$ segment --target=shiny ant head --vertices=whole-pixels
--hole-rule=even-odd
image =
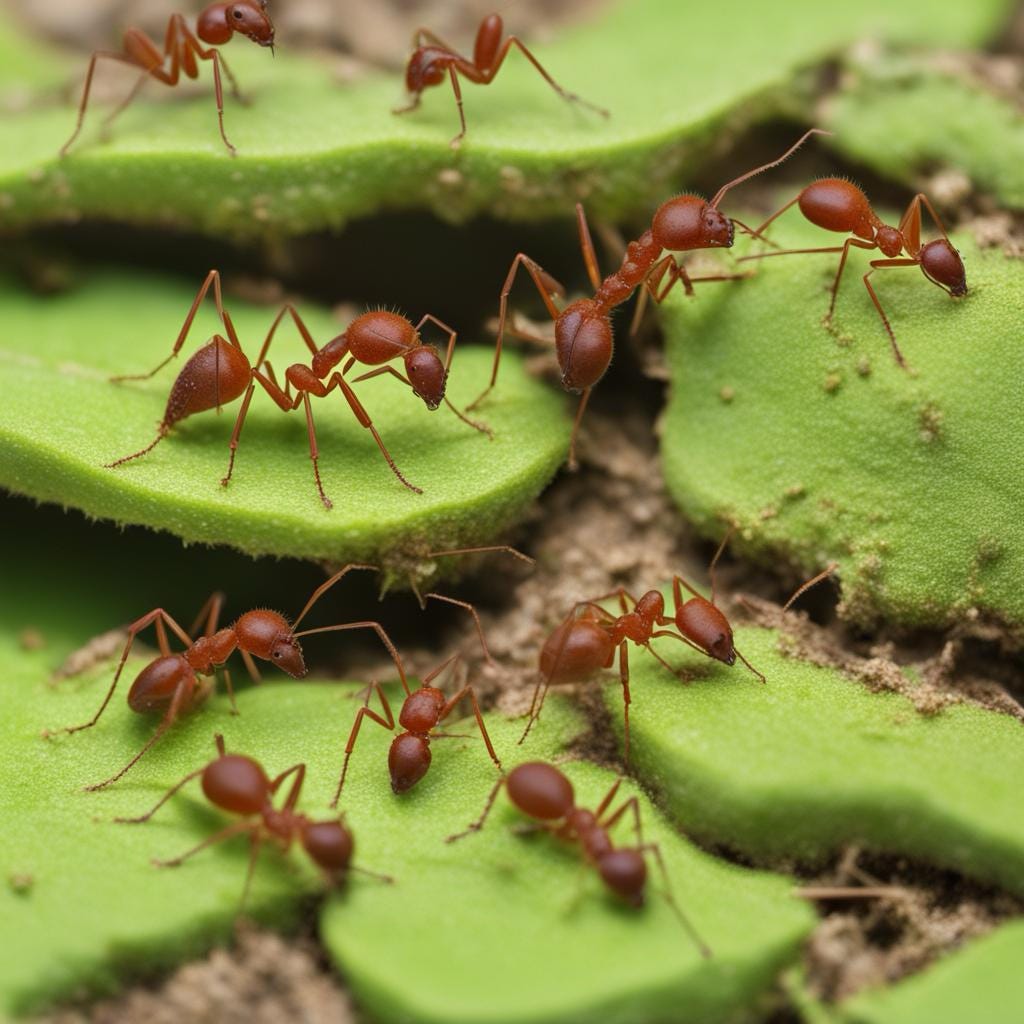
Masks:
[[[229,42],[234,33],[239,33],[262,46],[272,48],[274,43],[274,27],[268,13],[266,0],[242,0],[242,2],[212,4],[199,15],[197,23],[197,33],[204,42],[215,45],[221,45]]]
[[[967,292],[965,268],[959,253],[946,239],[939,239],[926,244],[921,249],[919,255],[922,270],[928,278],[940,286],[946,288],[952,296],[964,296]]]
[[[898,256],[904,247],[904,237],[898,229],[885,225],[881,225],[876,229],[875,240],[881,252],[887,257],[892,258]]]
[[[349,866],[354,850],[354,841],[351,832],[339,821],[327,821],[323,822],[308,822],[303,825],[300,835],[302,844],[311,859],[321,868],[332,876],[341,876]]]
[[[597,867],[603,881],[613,892],[631,906],[639,908],[643,905],[647,873],[646,865],[642,854],[634,849],[620,848],[610,850],[599,857],[597,861]]]
[[[700,196],[684,195],[668,200],[657,210],[652,220],[652,233],[655,241],[663,249],[671,251],[685,251],[699,248],[732,247],[734,240],[734,223]]]
[[[307,675],[301,647],[293,635],[291,627],[287,620],[278,613],[263,609],[246,613],[237,620],[233,627],[240,648],[261,659],[271,661],[295,679]]]
[[[425,88],[442,83],[446,76],[446,62],[438,59],[438,51],[425,47],[420,47],[410,56],[406,71],[406,89],[411,94],[420,94]]]
[[[696,597],[686,602],[677,609],[675,617],[677,627],[682,634],[706,652],[709,656],[730,666],[735,663],[736,655],[731,627],[725,616],[715,605],[703,598]]]
[[[424,401],[429,410],[435,410],[444,398],[447,378],[447,371],[437,351],[433,346],[421,344],[407,350],[403,357],[407,374],[415,394]]]

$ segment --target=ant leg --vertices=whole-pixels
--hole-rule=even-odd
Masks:
[[[459,149],[467,131],[466,121],[465,121],[462,96],[455,64],[449,64],[448,69],[450,79],[453,89],[460,121],[460,130],[458,134],[451,139],[449,144],[452,149]]]
[[[263,829],[258,826],[249,833],[250,847],[250,852],[245,880],[238,906],[238,913],[242,914],[248,899],[263,838]]]
[[[787,611],[794,602],[804,593],[818,583],[832,575],[838,567],[838,562],[831,562],[825,569],[799,586],[785,603],[782,610],[783,612]]]
[[[221,480],[221,485],[227,488],[232,477],[236,454],[239,443],[241,433],[255,389],[257,378],[253,376],[247,389],[238,413],[229,443],[229,463],[226,473]]]
[[[676,671],[672,665],[668,662],[656,651],[650,643],[643,645],[648,652],[667,670],[674,675],[676,675]],[[667,631],[657,631],[651,636],[666,635],[671,635],[675,636],[677,634],[671,634]]]
[[[243,649],[239,649],[243,662],[250,677],[253,683],[258,684],[262,683],[262,677],[251,654],[247,651]]]
[[[445,843],[452,843],[482,829],[493,807],[499,791],[506,781],[504,773],[493,786],[487,798],[482,812],[479,818],[468,826],[463,832],[450,835],[446,838]]]
[[[669,630],[658,630],[651,634],[652,638],[669,637],[682,641],[686,645],[706,657],[710,657],[707,652],[684,636],[676,632]],[[649,648],[658,660],[675,674],[678,674],[675,669],[657,655],[653,650],[653,648]],[[668,625],[674,623],[674,619],[670,618],[666,618],[659,620],[659,625]]]
[[[176,721],[182,707],[191,696],[195,687],[195,676],[191,675],[183,679],[176,687],[168,709],[153,735],[138,752],[119,772],[107,779],[97,784],[83,787],[85,792],[94,792],[107,787],[124,776],[162,736],[172,724]]]
[[[395,646],[381,624],[375,621],[360,621],[356,622],[319,627],[292,634],[294,639],[316,634],[364,628],[371,628],[375,630],[391,657],[395,665],[406,694],[410,693],[403,663]]]
[[[190,637],[196,637],[205,618],[206,622],[202,635],[209,637],[216,631],[225,596],[222,591],[216,591],[211,594],[198,613],[188,632]],[[157,626],[162,629],[162,622]]]
[[[112,683],[98,710],[90,720],[82,724],[71,727],[66,727],[53,731],[45,729],[43,735],[47,738],[58,733],[66,733],[71,734],[94,726],[105,710],[115,690],[131,649],[139,632],[156,621],[165,621],[172,629],[186,647],[192,647],[191,639],[169,614],[160,607],[148,613],[130,625],[128,629],[128,637]]]
[[[310,457],[312,461],[316,486],[322,502],[328,511],[334,506],[331,500],[326,496],[321,479],[318,462],[319,454],[309,392],[303,391],[301,395],[306,418],[310,452]]]
[[[223,141],[232,157],[237,156],[237,151],[226,135],[224,124],[224,112],[223,91],[221,79],[221,59],[218,51],[212,49],[212,58],[215,92],[220,132]]]
[[[139,76],[128,94],[104,119],[101,125],[100,132],[101,139],[106,140],[111,125],[116,119],[137,97],[142,87],[151,76],[149,72],[144,70]]]
[[[588,403],[592,388],[588,387],[583,390],[574,420],[570,441],[567,464],[569,471],[576,471],[578,468],[578,463],[576,457],[576,444],[580,426],[584,413]]]
[[[736,654],[747,668],[756,676],[757,676],[762,684],[766,685],[767,680],[765,675],[751,665],[738,649],[734,648]]]
[[[765,229],[780,216],[793,206],[798,203],[800,196],[795,196],[772,214],[758,227],[752,232],[756,236],[761,236]]]
[[[352,570],[367,570],[380,572],[380,567],[376,565],[357,563],[349,563],[316,588],[295,620],[292,624],[293,632],[320,598]]]
[[[708,959],[713,956],[711,949],[705,942],[675,899],[668,873],[660,848],[658,843],[646,843],[638,846],[638,852],[649,852],[654,856],[663,880],[663,896],[671,908],[703,958]]]
[[[556,82],[550,74],[528,48],[515,36],[509,36],[505,41],[496,57],[489,77],[492,78],[496,75],[509,51],[513,45],[519,49],[556,93],[568,102],[577,103],[589,109],[607,119],[610,115],[608,110],[588,101],[577,94],[567,90]]]
[[[392,471],[404,486],[415,493],[422,494],[422,489],[411,484],[403,475],[398,468],[379,434],[374,426],[371,418],[350,386],[339,373],[334,373],[325,391],[329,391],[335,387],[340,388],[352,411],[360,425],[369,430]]]
[[[576,202],[576,210],[580,245],[589,279],[594,291],[599,290],[601,283],[601,277],[595,251],[583,204]]]
[[[711,585],[711,601],[712,605],[716,605],[716,593],[717,589],[716,572],[717,564],[725,548],[735,531],[735,527],[730,526],[723,537],[709,565],[708,572]]]
[[[76,126],[71,136],[61,148],[58,154],[58,159],[63,159],[81,131],[90,94],[92,82],[98,60],[107,59],[137,66],[137,62],[124,53],[116,51],[96,51],[92,55],[85,80],[82,96],[80,101]]]
[[[345,753],[342,770],[334,796],[329,806],[332,810],[337,807],[347,774],[350,758],[360,730],[363,718],[368,717],[377,724],[390,731],[394,731],[395,721],[391,708],[382,688],[378,682],[374,682],[367,691],[364,704],[357,712],[345,749]],[[376,689],[385,713],[384,717],[379,715],[368,707],[369,700],[373,690]]]
[[[475,718],[480,732],[490,757],[503,777],[503,770],[500,760],[497,755],[485,726],[473,687],[468,685],[463,688],[446,703],[439,714],[438,721],[443,721],[458,703],[468,695],[472,705]]]
[[[229,699],[231,707],[231,714],[236,717],[239,713],[236,702],[235,695],[231,680],[229,669],[225,666],[221,666],[220,670]]]
[[[181,855],[172,859],[164,860],[154,858],[152,862],[156,867],[178,867],[185,861],[209,847],[243,833],[257,830],[262,827],[260,822],[240,821],[227,826]]]
[[[551,681],[551,676],[538,673],[538,681],[535,687],[528,715],[528,722],[517,744],[522,745],[528,737],[533,725],[539,718]]]
[[[348,870],[352,872],[356,872],[386,884],[394,884],[394,878],[388,875],[372,871],[356,865],[349,865]]]
[[[223,55],[218,52],[218,58],[222,68],[229,82],[233,97],[243,106],[248,106],[251,102],[249,98],[241,92],[236,77],[229,67],[227,62]]]
[[[523,252],[516,254],[505,279],[499,300],[499,320],[494,359],[490,381],[486,388],[466,408],[471,412],[495,386],[499,367],[508,309],[508,298],[520,266],[524,267],[530,276],[543,302],[552,321],[556,323],[560,315],[550,296],[555,295],[564,296],[565,291],[562,285],[552,277],[538,264]]]
[[[889,336],[895,359],[902,369],[908,369],[907,365],[896,341],[894,332],[869,279],[876,269],[880,268],[914,266],[919,265],[919,261],[911,258],[898,258],[896,259],[880,259],[870,261],[871,270],[863,278],[864,284],[871,298]]]
[[[270,792],[275,794],[281,785],[291,774],[296,775],[283,806],[284,810],[290,812],[295,810],[304,781],[306,767],[303,762],[292,766],[281,773],[270,783]]]
[[[203,774],[207,766],[192,771],[169,789],[151,809],[143,815],[131,818],[119,817],[112,819],[116,823],[133,824],[146,822],[168,801],[192,780]]]
[[[624,710],[624,763],[628,768],[630,761],[630,739],[629,710],[631,699],[629,684],[628,647],[628,641],[624,639],[620,644],[619,651],[620,680],[623,692]]]
[[[463,608],[468,611],[473,618],[480,645],[489,666],[494,664],[487,645],[485,636],[476,607],[470,603],[433,592],[424,595],[426,599],[433,598]]]

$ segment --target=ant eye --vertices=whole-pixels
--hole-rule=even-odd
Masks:
[[[281,655],[280,651],[274,651],[273,653],[273,657],[279,660],[281,656]]]
[[[235,8],[232,13],[234,18],[240,20],[242,19],[243,15],[239,9]]]

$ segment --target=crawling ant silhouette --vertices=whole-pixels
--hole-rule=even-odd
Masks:
[[[460,147],[467,130],[458,75],[476,84],[487,85],[493,82],[512,46],[517,47],[558,95],[566,101],[582,105],[606,118],[609,112],[566,90],[556,82],[528,48],[515,35],[504,37],[503,19],[496,13],[484,18],[478,28],[472,60],[463,56],[428,29],[421,27],[413,34],[413,51],[409,59],[406,71],[406,88],[411,98],[408,106],[394,110],[394,114],[403,114],[419,108],[424,89],[443,83],[446,73],[452,85],[459,115],[461,131],[449,141],[452,148]]]
[[[610,312],[629,298],[642,285],[641,300],[649,293],[656,303],[663,302],[676,282],[681,282],[687,294],[692,295],[694,282],[735,280],[748,275],[732,274],[692,277],[672,253],[733,246],[735,227],[756,236],[748,226],[719,212],[719,204],[734,186],[783,163],[814,134],[831,134],[811,128],[779,158],[755,168],[723,185],[710,202],[693,194],[676,196],[662,204],[653,216],[651,227],[628,246],[620,267],[602,281],[590,232],[582,204],[576,206],[579,239],[586,268],[594,293],[592,297],[576,300],[559,312],[552,296],[565,296],[565,288],[522,251],[515,256],[503,285],[499,302],[499,319],[492,373],[488,385],[466,410],[474,409],[496,385],[508,312],[508,298],[520,267],[526,269],[555,326],[554,344],[565,390],[581,395],[573,426],[568,457],[569,469],[576,469],[575,447],[580,424],[592,390],[608,369],[614,351]],[[548,345],[551,339],[519,331],[515,333],[526,340]]]
[[[577,807],[571,781],[558,769],[546,762],[529,762],[517,766],[495,783],[487,799],[481,816],[463,832],[447,837],[447,842],[451,843],[481,830],[494,804],[499,791],[504,785],[511,801],[520,812],[532,819],[532,826],[571,843],[578,843],[585,861],[597,871],[605,885],[628,905],[636,908],[643,907],[647,876],[644,853],[652,853],[658,865],[664,882],[664,897],[704,958],[711,957],[711,952],[675,900],[664,861],[658,843],[644,842],[639,802],[635,795],[628,798],[614,811],[609,810],[623,779],[617,778],[594,812]],[[632,813],[638,845],[634,847],[615,847],[609,832],[628,811]]]
[[[193,80],[199,76],[197,60],[212,61],[220,134],[231,156],[238,152],[225,133],[221,67],[227,75],[234,97],[244,103],[236,79],[216,47],[229,43],[236,32],[262,46],[274,48],[274,27],[267,11],[267,0],[239,0],[235,2],[211,4],[198,15],[195,33],[191,30],[181,13],[170,16],[162,50],[139,29],[128,28],[123,36],[123,51],[94,51],[84,84],[75,130],[59,152],[60,159],[64,157],[81,132],[95,69],[100,59],[114,60],[141,69],[142,73],[129,94],[105,120],[105,128],[135,99],[144,82],[153,78],[171,87],[177,86],[182,73]],[[170,65],[165,70],[164,63],[169,57]]]
[[[465,684],[452,698],[446,698],[442,690],[430,685],[443,671],[457,661],[459,655],[455,653],[426,675],[417,690],[411,692],[405,678],[401,680],[406,695],[398,718],[398,724],[405,731],[396,736],[390,747],[388,761],[392,789],[397,795],[406,792],[419,782],[428,771],[432,758],[430,740],[440,738],[448,738],[455,735],[437,732],[437,728],[463,699],[468,697],[483,741],[492,760],[501,773],[502,767],[485,726],[473,687]],[[346,745],[342,771],[331,807],[337,807],[347,774],[349,762],[365,716],[390,731],[395,730],[395,719],[390,705],[380,684],[375,681],[367,689],[363,706],[358,710]],[[375,689],[384,712],[383,717],[369,708],[369,700]]]
[[[774,256],[808,253],[842,253],[831,289],[831,302],[823,322],[827,325],[832,321],[841,279],[851,247],[880,250],[886,258],[870,260],[870,269],[863,277],[864,284],[888,334],[895,359],[901,368],[908,369],[895,335],[870,280],[876,269],[919,265],[926,278],[958,298],[967,292],[965,269],[959,253],[951,244],[941,219],[926,196],[919,192],[909,203],[897,227],[888,226],[876,215],[863,191],[851,182],[835,178],[825,178],[814,182],[769,217],[757,230],[758,235],[779,216],[796,203],[809,222],[827,230],[852,234],[841,246],[784,250],[743,257],[739,262]],[[921,245],[922,205],[927,209],[943,237]]]
[[[113,819],[120,824],[140,824],[149,821],[160,808],[196,777],[200,777],[204,795],[213,805],[243,819],[227,826],[178,857],[152,861],[158,867],[176,867],[204,849],[239,835],[248,834],[250,842],[250,858],[240,906],[245,906],[262,842],[271,841],[287,852],[296,838],[330,885],[339,884],[350,871],[357,871],[390,884],[394,879],[353,865],[354,837],[342,820],[314,821],[295,810],[305,778],[306,767],[304,763],[295,764],[271,780],[258,761],[244,755],[227,754],[223,735],[214,736],[218,757],[202,768],[191,772],[168,790],[151,810],[138,817]],[[294,780],[280,809],[273,807],[272,798],[290,775]]]
[[[237,710],[227,661],[237,650],[252,680],[258,683],[261,678],[253,658],[273,662],[295,679],[307,675],[299,638],[316,634],[370,628],[377,633],[392,659],[400,677],[405,683],[405,670],[400,655],[379,621],[360,621],[296,631],[317,601],[352,569],[378,569],[374,566],[350,563],[315,589],[293,624],[279,613],[264,608],[244,613],[230,626],[217,630],[224,594],[214,593],[204,605],[188,633],[162,608],[155,608],[128,626],[128,636],[113,680],[98,710],[88,722],[43,733],[46,738],[59,733],[75,733],[95,726],[109,704],[138,633],[154,624],[160,654],[140,671],[128,692],[128,706],[137,714],[164,713],[152,737],[120,771],[100,783],[84,787],[88,792],[102,789],[121,779],[183,714],[198,706],[210,693],[214,684],[198,678],[221,675],[235,714]],[[169,628],[186,648],[180,653],[172,654],[165,628]],[[195,635],[205,620],[202,636]]]
[[[174,383],[155,439],[146,447],[105,465],[114,468],[148,454],[181,420],[243,397],[229,444],[229,466],[220,484],[227,486],[231,479],[240,436],[256,386],[260,385],[284,413],[304,406],[315,485],[326,509],[334,507],[324,490],[319,471],[319,454],[310,396],[325,397],[333,390],[340,390],[360,425],[370,432],[393,473],[407,489],[419,494],[423,491],[409,482],[398,468],[368,414],[344,375],[358,362],[378,367],[354,379],[359,382],[387,373],[401,381],[432,411],[444,402],[463,423],[491,437],[490,429],[464,416],[444,394],[457,335],[449,326],[427,313],[416,326],[400,315],[382,310],[365,313],[354,320],[345,331],[319,349],[301,317],[291,304],[284,305],[271,325],[254,365],[245,355],[229,314],[223,307],[219,272],[211,270],[200,288],[169,356],[147,374],[115,376],[114,381],[149,379],[170,362],[182,348],[202,300],[212,286],[216,307],[228,338],[216,335],[187,361]],[[292,364],[285,373],[285,386],[282,390],[266,357],[277,330],[285,315],[290,314],[312,356],[310,365]],[[429,321],[448,333],[447,353],[443,363],[436,347],[423,342],[418,331]],[[407,376],[385,364],[401,356]],[[330,372],[348,357],[341,372]]]
[[[735,647],[731,625],[716,603],[716,565],[733,531],[728,531],[710,562],[711,600],[704,598],[680,575],[673,576],[673,617],[665,616],[665,599],[658,590],[649,590],[638,599],[623,587],[590,600],[578,602],[545,642],[539,658],[539,675],[528,714],[528,721],[518,744],[522,744],[539,718],[551,683],[585,682],[601,670],[611,668],[617,656],[624,703],[624,763],[630,762],[629,708],[631,703],[628,651],[629,641],[648,650],[673,675],[676,670],[650,646],[653,639],[666,636],[679,640],[704,655],[732,667],[737,657],[764,684],[767,680]],[[825,570],[800,585],[783,606],[783,613],[807,590],[831,575],[837,566],[833,562]],[[613,598],[618,598],[621,614],[616,617],[598,603]],[[693,596],[684,601],[682,587]],[[675,626],[675,630],[656,627]]]

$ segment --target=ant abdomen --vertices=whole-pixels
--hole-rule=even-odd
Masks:
[[[574,791],[570,780],[554,767],[543,762],[529,762],[518,766],[509,773],[506,780],[507,793],[513,804],[530,817],[544,821],[555,821],[564,817],[574,807]]]
[[[265,806],[270,790],[270,783],[261,766],[250,757],[225,754],[209,764],[203,772],[201,783],[204,794],[215,805],[229,812],[246,815],[259,813]]]
[[[834,178],[824,178],[816,181],[803,190],[798,201],[800,210],[809,221],[826,230],[852,233],[863,239],[872,240],[875,233],[876,222],[865,194],[854,184],[844,179]]]
[[[399,794],[406,792],[418,783],[426,774],[431,764],[432,756],[428,740],[421,736],[406,732],[396,737],[390,747],[388,758],[389,773],[393,792]]]
[[[921,266],[926,276],[936,283],[948,289],[952,296],[963,296],[967,292],[965,268],[959,253],[946,239],[938,239],[924,245],[920,251]]]
[[[568,306],[556,323],[555,345],[557,358],[561,369],[563,386],[569,391],[580,391],[591,387],[601,379],[608,368],[613,354],[613,343],[611,326],[608,318],[595,310],[593,300],[584,299]]]
[[[193,674],[193,670],[182,655],[168,655],[154,660],[141,671],[130,688],[127,700],[132,712],[145,713],[165,709],[184,678]]]
[[[240,350],[218,335],[192,355],[182,368],[169,395],[163,423],[168,427],[185,417],[229,403],[245,393],[251,378],[251,367],[248,360]]]
[[[553,682],[576,682],[585,680],[597,670],[605,665],[615,649],[606,631],[599,623],[586,619],[571,619],[553,632],[542,648],[539,661],[540,674]]]

